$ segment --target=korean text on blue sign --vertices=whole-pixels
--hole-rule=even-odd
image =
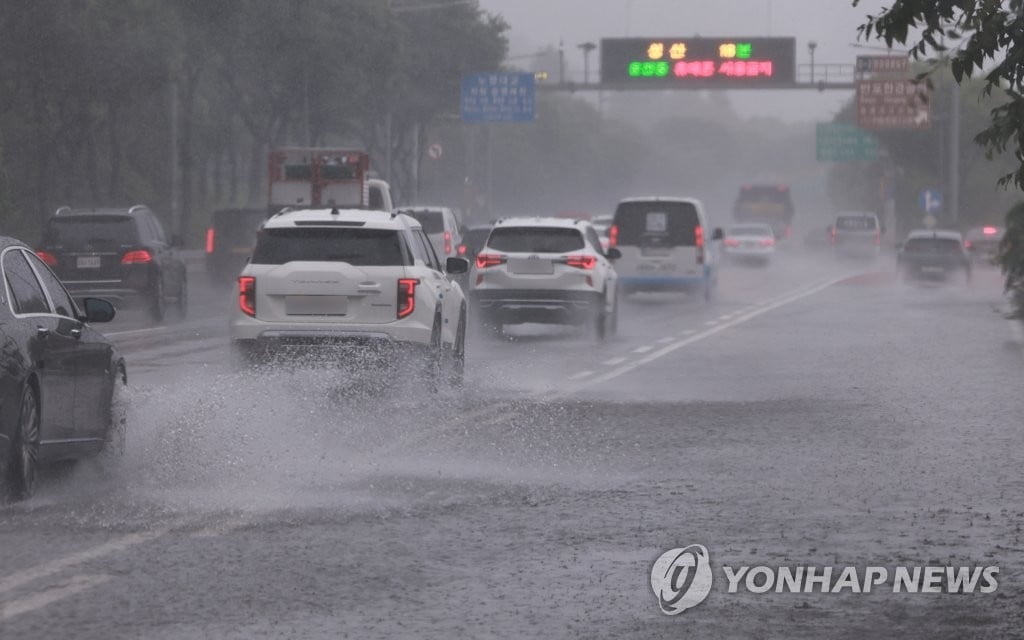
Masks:
[[[531,122],[535,120],[535,78],[533,73],[494,73],[465,74],[462,83],[461,110],[462,121],[468,123],[503,122]]]

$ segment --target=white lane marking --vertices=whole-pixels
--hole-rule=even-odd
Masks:
[[[693,334],[697,332],[697,330],[693,329],[688,329],[683,331],[678,335],[683,336],[688,336]]]
[[[623,363],[628,359],[625,357],[614,357],[603,362],[604,365],[609,366],[614,366]]]
[[[81,592],[103,584],[112,579],[110,575],[79,575],[71,577],[65,584],[44,590],[26,597],[4,603],[0,601],[0,622],[5,622],[19,615],[40,609]]]
[[[712,320],[704,323],[706,327],[707,326],[714,326],[719,323],[718,322],[717,320]]]
[[[662,344],[666,344],[673,341],[674,338],[670,337],[665,337],[658,340],[657,343]]]
[[[586,370],[569,376],[569,380],[575,380],[582,379],[594,374],[594,371]]]
[[[655,348],[652,346],[647,345],[641,346],[636,348],[632,350],[632,353],[640,354],[647,353]]]
[[[734,316],[731,314],[727,314],[720,316],[718,319],[722,321],[726,321],[732,318]]]
[[[581,382],[562,390],[554,391],[549,397],[557,397],[564,396],[576,391],[612,380],[663,357],[677,350],[720,333],[732,327],[742,324],[782,306],[795,302],[824,290],[843,280],[848,276],[836,278],[808,287],[803,287],[790,294],[781,296],[777,299],[755,310],[690,337],[668,345],[642,358],[624,365],[605,374]]]
[[[64,556],[39,565],[9,574],[0,580],[0,594],[8,592],[33,581],[51,576],[73,566],[126,550],[130,548],[161,537],[171,531],[172,527],[164,527],[150,531],[128,534],[97,546]]]

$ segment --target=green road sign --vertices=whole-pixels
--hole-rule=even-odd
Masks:
[[[822,162],[859,161],[876,159],[879,155],[879,147],[877,139],[870,132],[860,129],[855,124],[841,123],[818,123],[816,132],[817,150],[817,161]]]

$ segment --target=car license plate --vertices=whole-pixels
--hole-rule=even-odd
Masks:
[[[510,271],[515,274],[532,275],[549,275],[554,273],[553,262],[549,259],[542,259],[538,257],[532,257],[528,258],[514,258],[509,261]]]
[[[97,269],[101,267],[101,256],[78,256],[76,262],[76,267],[80,269]]]
[[[347,311],[347,297],[327,295],[322,296],[310,295],[285,295],[286,315],[325,316],[336,316],[345,315]]]

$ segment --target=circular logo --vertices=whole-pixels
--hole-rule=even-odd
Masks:
[[[698,543],[682,548],[673,549],[665,552],[655,561],[651,571],[651,584],[653,592],[658,598],[660,609],[667,615],[676,615],[701,603],[709,595],[712,584],[712,573],[707,549]]]
[[[439,144],[434,143],[430,145],[427,150],[427,154],[431,159],[438,160],[443,156],[443,147]]]

